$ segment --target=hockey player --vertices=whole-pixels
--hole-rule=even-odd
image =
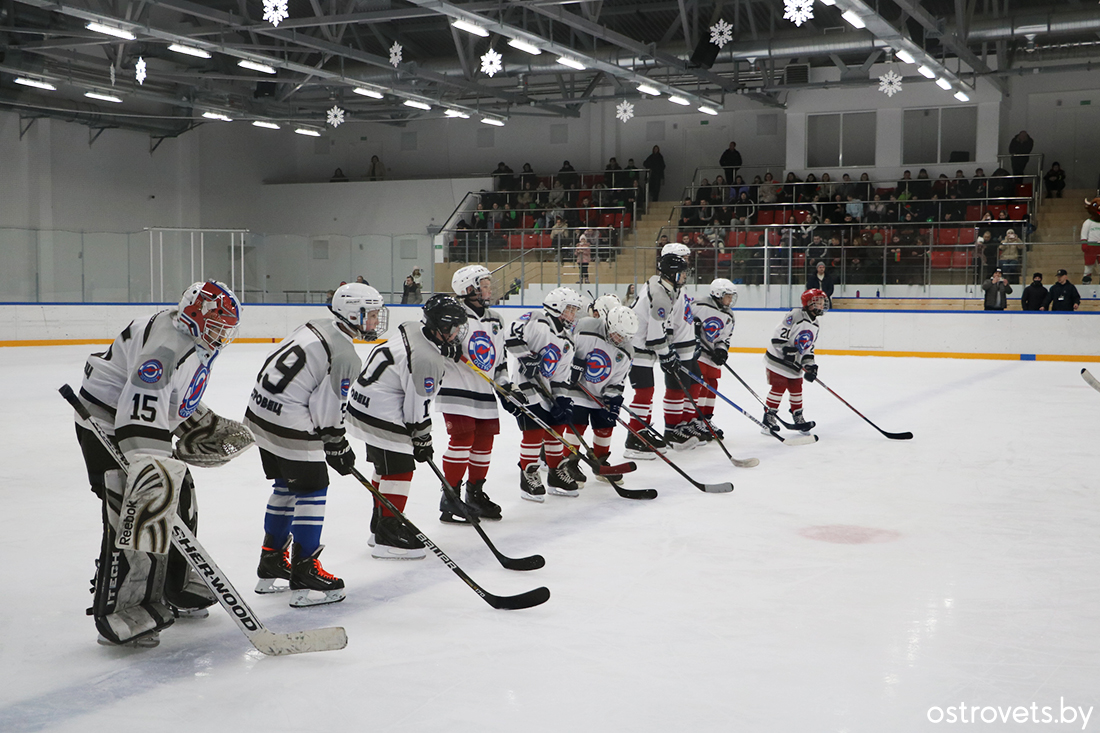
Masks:
[[[461,483],[468,470],[465,501],[468,510],[484,519],[501,520],[501,508],[483,491],[495,435],[500,431],[496,402],[497,394],[491,385],[464,365],[448,368],[437,401],[437,410],[444,414],[449,443],[442,461],[442,469],[456,496],[462,496]],[[491,271],[480,265],[469,265],[456,271],[452,278],[452,288],[466,310],[468,327],[460,351],[471,363],[519,399],[524,399],[522,393],[514,391],[508,376],[504,322],[500,313],[488,306],[492,301]],[[444,492],[440,504],[440,521],[450,523],[465,523],[457,507],[453,506]],[[502,396],[506,409],[513,408]]]
[[[680,370],[681,360],[669,336],[675,331],[675,319],[683,320],[687,308],[683,291],[688,265],[689,248],[679,243],[669,243],[662,248],[657,267],[659,273],[653,276],[641,287],[633,309],[639,321],[639,328],[632,341],[635,357],[629,376],[634,395],[630,410],[649,422],[651,418],[654,389],[653,364],[658,361],[666,377],[666,433],[664,439],[651,431],[647,436],[647,441],[660,451],[669,443],[682,450],[698,444],[697,437],[678,428],[682,409],[678,401],[672,405],[676,390],[680,390],[679,401],[683,399]],[[633,459],[654,459],[650,447],[632,432],[626,439],[624,456]],[[645,426],[633,417],[629,427],[641,432]],[[694,349],[694,334],[682,350]]]
[[[735,326],[735,319],[731,310],[736,302],[738,294],[737,286],[728,279],[718,278],[710,284],[708,297],[699,299],[692,304],[699,350],[698,362],[702,378],[713,388],[717,389],[718,381],[722,373],[722,367],[728,360],[730,339]],[[692,395],[696,400],[703,417],[710,423],[713,416],[715,400],[714,394],[696,383],[692,385]],[[722,431],[715,427],[717,435],[722,438]]]
[[[510,327],[505,348],[518,359],[512,380],[527,398],[526,409],[537,416],[560,435],[571,420],[571,399],[566,395],[573,356],[572,330],[582,302],[581,296],[571,288],[559,287],[550,291],[544,298],[542,312],[526,313]],[[516,418],[522,433],[519,458],[521,496],[531,501],[544,502],[546,491],[538,472],[540,448],[544,448],[548,470],[547,484],[551,493],[563,496],[579,496],[579,488],[571,470],[562,464],[564,446],[522,411]]]
[[[142,457],[156,457],[160,463],[178,467],[173,495],[178,491],[177,514],[194,532],[198,516],[191,475],[179,461],[163,460],[173,455],[172,435],[181,441],[200,440],[199,434],[215,435],[225,423],[239,424],[218,417],[201,402],[216,356],[235,336],[242,310],[236,297],[223,283],[212,281],[195,283],[184,291],[178,306],[131,322],[104,352],[89,356],[78,396],[95,421],[111,437],[131,465],[131,480],[98,439],[91,426],[77,417],[76,429],[92,490],[102,502],[103,533],[94,587],[94,603],[88,613],[94,617],[101,644],[151,647],[159,644],[159,631],[173,624],[174,616],[204,617],[215,598],[192,574],[183,556],[173,548],[166,554],[116,549],[116,537],[130,532],[134,517],[120,524],[120,513]]]
[[[631,341],[638,329],[638,318],[631,309],[621,305],[615,295],[604,295],[596,300],[592,309],[596,315],[581,319],[577,326],[576,346],[572,366],[569,395],[573,402],[571,430],[564,435],[571,442],[577,442],[574,434],[582,436],[590,423],[594,431],[593,450],[598,460],[606,466],[610,452],[611,435],[623,400],[624,383],[629,372],[633,358]],[[575,477],[579,484],[586,480],[576,461],[570,461],[570,470],[575,470]],[[586,389],[601,400],[605,407],[600,406],[581,390],[578,384],[583,384]],[[597,479],[604,481],[622,479],[621,475],[607,477],[597,474]]]
[[[332,317],[312,320],[299,327],[268,356],[258,374],[244,420],[256,436],[264,472],[275,487],[267,505],[256,593],[292,590],[291,606],[296,608],[341,601],[345,598],[344,581],[323,569],[318,557],[324,547],[320,543],[329,481],[326,463],[340,475],[348,475],[356,459],[346,437],[344,421],[349,390],[362,365],[354,346],[354,338],[374,339],[386,331],[387,311],[380,293],[369,285],[354,283],[338,287],[329,306]],[[276,587],[276,580],[289,580],[289,586]],[[294,539],[289,562],[287,548]]]
[[[765,433],[779,431],[777,412],[784,392],[789,391],[790,410],[794,424],[803,432],[811,430],[815,424],[804,419],[802,405],[802,380],[812,382],[817,378],[818,367],[814,360],[814,350],[819,328],[817,320],[827,309],[827,295],[821,289],[811,289],[803,292],[801,297],[802,307],[791,310],[777,328],[765,353],[765,364],[770,390],[766,400],[766,411],[764,417]]]
[[[1088,215],[1082,226],[1080,238],[1085,263],[1082,284],[1088,284],[1092,282],[1092,273],[1095,266],[1100,277],[1100,234],[1100,196],[1091,200],[1085,199],[1085,208]]]
[[[397,327],[396,336],[374,350],[353,385],[348,405],[348,428],[352,435],[366,442],[368,459],[374,464],[373,485],[400,511],[404,512],[416,463],[430,460],[434,454],[432,444],[430,407],[437,394],[449,361],[456,362],[461,358],[467,319],[466,309],[451,296],[439,294],[431,297],[423,306],[422,324],[404,323]],[[371,525],[372,556],[381,559],[422,559],[425,555],[424,546],[396,516],[376,499]]]

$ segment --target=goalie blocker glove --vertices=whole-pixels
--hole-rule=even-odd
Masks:
[[[354,467],[355,461],[355,455],[345,436],[342,436],[338,441],[328,442],[324,443],[324,449],[327,463],[340,475],[349,475]]]

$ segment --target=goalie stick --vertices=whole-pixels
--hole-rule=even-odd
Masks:
[[[475,592],[494,608],[510,610],[526,609],[544,603],[550,598],[550,592],[545,586],[514,596],[496,596],[486,591],[469,576],[449,557],[409,520],[407,516],[397,509],[392,502],[356,469],[352,467],[350,473],[358,480],[396,517],[412,531],[416,537]]]
[[[1081,375],[1085,382],[1095,389],[1100,391],[1100,383],[1086,368],[1082,368]]]
[[[689,376],[717,397],[721,399],[733,407],[780,442],[791,446],[811,444],[819,440],[818,436],[814,435],[802,435],[790,438],[786,438],[767,428],[762,422],[758,420],[727,397],[723,395],[704,381],[700,379],[690,372],[686,372]]]
[[[913,438],[913,434],[909,432],[894,433],[883,430],[860,412],[830,388],[818,378],[813,380],[825,389],[887,438],[894,440],[907,440]]]
[[[736,373],[727,363],[723,365],[749,392],[763,406],[767,408],[766,402],[749,386],[747,382]],[[792,430],[798,431],[801,429],[796,425],[788,422],[784,420],[776,414],[775,419],[786,428]]]
[[[726,482],[714,484],[705,484],[695,480],[674,463],[666,456],[655,448],[642,432],[631,428],[629,423],[623,420],[615,414],[616,421],[648,446],[659,457],[696,488],[707,493],[728,493],[733,491],[735,486],[730,482]],[[581,383],[580,389],[604,409],[607,410],[607,406]],[[623,407],[628,413],[642,424],[647,424],[640,417],[624,405]],[[653,431],[652,427],[647,425],[648,430]]]
[[[692,405],[696,413],[703,422],[724,453],[733,465],[743,468],[750,468],[759,465],[759,459],[754,457],[746,459],[738,459],[733,457],[724,444],[724,442],[717,432],[708,418],[704,416],[695,399],[691,396],[689,385],[685,383],[681,375],[678,379],[684,388],[684,394]],[[681,365],[681,370],[687,372],[688,370]]]
[[[340,626],[285,633],[275,633],[266,628],[187,526],[181,523],[174,523],[171,541],[256,649],[265,655],[276,656],[343,649],[347,644],[346,631]],[[81,418],[89,424],[100,441],[123,470],[129,470],[129,462],[79,400],[67,383],[58,390]]]
[[[442,487],[448,498],[458,509],[468,524],[472,525],[500,563],[504,568],[520,571],[536,570],[545,566],[545,558],[539,554],[521,558],[513,558],[503,555],[494,545],[480,525],[480,517],[476,514],[470,514],[467,510],[467,506],[456,493],[455,489],[451,487],[444,474],[430,458],[427,463],[442,483]]]

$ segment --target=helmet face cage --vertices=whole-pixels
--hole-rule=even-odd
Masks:
[[[584,304],[580,295],[575,290],[565,287],[552,289],[545,297],[543,303],[544,310],[548,315],[562,320],[570,324],[574,323],[576,319],[575,310],[572,319],[567,319],[565,315],[569,306],[574,306],[576,310],[580,310]]]
[[[715,301],[725,309],[732,308],[736,303],[738,296],[738,290],[735,284],[730,280],[723,278],[713,280],[710,286],[710,294]],[[730,295],[731,299],[728,305],[724,305],[722,301],[726,295]]]
[[[680,276],[687,272],[688,266],[687,260],[684,257],[674,253],[670,253],[662,256],[658,263],[658,271],[662,278],[674,283],[677,287],[681,286],[686,278]]]
[[[211,280],[204,283],[195,283],[185,291],[179,305],[179,319],[188,329],[194,339],[211,350],[217,351],[226,346],[235,338],[239,324],[240,304],[234,294],[224,284]]]
[[[468,329],[466,312],[462,305],[453,297],[440,294],[431,297],[423,307],[425,328],[437,338],[437,343],[464,339]]]
[[[808,310],[815,315],[823,315],[828,309],[828,299],[824,291],[817,289],[812,289],[804,292],[801,297],[803,308]]]
[[[338,321],[344,324],[367,340],[374,340],[388,329],[388,311],[380,294],[375,288],[361,283],[344,284],[335,292],[329,308]],[[374,328],[368,328],[368,320],[371,314],[377,315],[377,322]]]
[[[491,272],[482,265],[469,265],[456,271],[452,278],[452,288],[457,296],[461,298],[471,298],[477,300],[484,307],[491,298]],[[484,292],[483,285],[487,279],[489,283],[489,293]],[[474,293],[469,292],[470,287],[474,287]]]

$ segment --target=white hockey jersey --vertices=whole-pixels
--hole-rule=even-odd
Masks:
[[[673,314],[669,326],[668,339],[670,346],[676,353],[681,361],[686,362],[694,359],[696,347],[696,339],[693,312],[694,299],[681,290],[673,308]]]
[[[682,290],[670,290],[658,275],[654,275],[640,288],[637,299],[632,307],[639,320],[639,328],[631,343],[635,353],[635,362],[644,366],[651,366],[659,356],[668,352],[669,346],[668,333],[672,328],[672,322],[675,316],[674,308],[684,296]]]
[[[468,327],[463,346],[463,353],[472,364],[490,376],[500,385],[505,385],[509,382],[508,375],[504,322],[499,312],[487,307],[480,316],[468,304],[464,303],[468,318]],[[498,417],[496,394],[494,388],[466,365],[449,362],[436,402],[436,410],[440,413],[462,415],[479,419],[493,419]]]
[[[794,308],[787,314],[777,328],[765,353],[765,364],[767,369],[790,378],[802,378],[801,368],[814,363],[814,350],[819,328],[816,320],[811,319],[803,308]]]
[[[511,325],[506,343],[507,353],[518,358],[537,356],[539,360],[539,371],[532,380],[524,376],[517,363],[513,368],[512,381],[526,396],[529,404],[537,404],[547,409],[551,407],[549,400],[544,396],[544,392],[556,396],[566,394],[574,349],[571,333],[567,328],[559,329],[544,311],[527,312]]]
[[[701,362],[713,367],[717,367],[710,355],[720,351],[728,351],[732,334],[735,327],[735,319],[732,313],[722,309],[714,300],[712,296],[708,296],[693,302],[693,313],[694,319],[699,325],[699,342],[701,346],[701,350],[699,358]]]
[[[1093,246],[1100,246],[1100,222],[1093,221],[1092,219],[1086,219],[1082,226],[1080,237],[1081,241]]]
[[[297,329],[268,356],[258,374],[243,421],[253,431],[258,446],[277,456],[294,461],[325,461],[323,442],[338,440],[345,435],[344,420],[349,389],[362,367],[352,339],[341,331],[331,318],[310,321]]]
[[[396,337],[377,347],[367,359],[359,376],[353,383],[348,404],[347,427],[350,434],[376,448],[411,455],[413,451],[412,436],[431,432],[430,407],[439,390],[446,368],[447,360],[442,357],[437,346],[424,335],[422,324],[410,322],[398,325]]]
[[[191,335],[178,325],[178,310],[174,308],[130,322],[105,352],[91,355],[87,360],[79,396],[93,417],[109,434],[113,434],[124,454],[129,458],[135,452],[167,457],[172,452],[172,432],[199,408],[201,399],[209,381],[212,364],[218,353],[199,348]]]
[[[622,396],[625,381],[629,373],[633,358],[633,349],[629,343],[619,346],[614,345],[608,338],[607,326],[602,318],[587,317],[578,321],[574,362],[585,370],[582,377],[585,389],[599,397]],[[592,409],[599,409],[598,405],[578,387],[570,386],[568,396],[578,405]]]

